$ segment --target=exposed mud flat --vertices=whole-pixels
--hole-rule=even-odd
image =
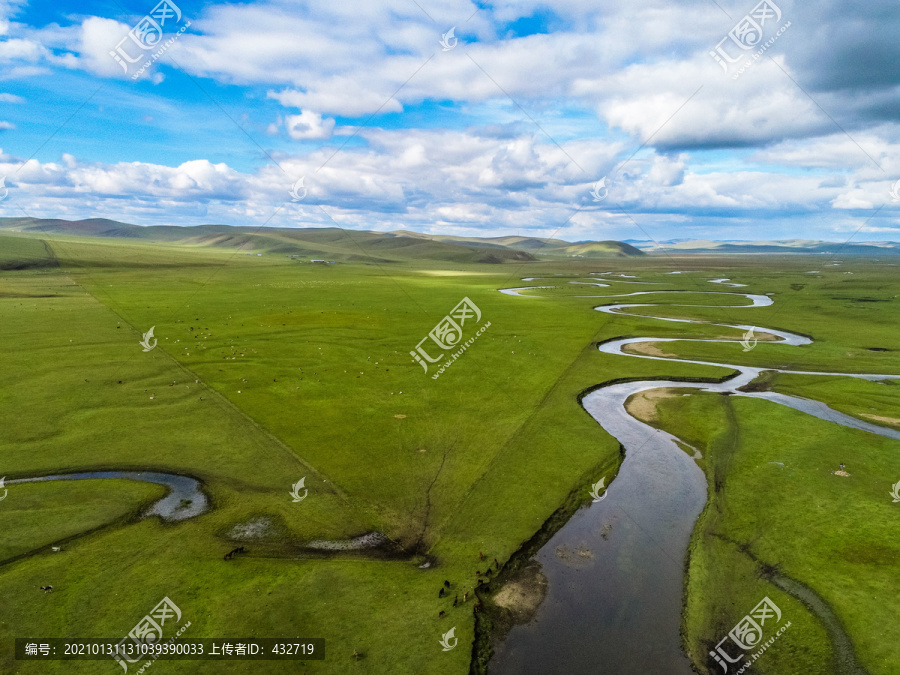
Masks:
[[[862,414],[861,416],[872,420],[889,424],[896,426],[900,426],[900,419],[883,416],[868,414]]]
[[[312,541],[307,544],[307,548],[325,551],[345,551],[362,550],[376,548],[388,544],[390,540],[386,536],[379,532],[371,532],[354,538],[345,540],[318,540]]]
[[[638,354],[663,358],[677,358],[677,355],[672,353],[666,352],[660,349],[657,343],[649,342],[627,344],[623,349],[624,352],[629,353]]]
[[[518,624],[526,623],[532,619],[540,605],[546,597],[548,581],[542,572],[540,564],[531,564],[521,570],[500,589],[493,598],[494,603],[508,611],[513,621]]]
[[[659,401],[682,395],[676,388],[668,388],[653,389],[638,393],[628,398],[625,403],[626,411],[634,417],[646,422],[653,422],[658,421],[657,405]]]
[[[239,541],[248,541],[269,539],[276,535],[274,523],[271,518],[263,517],[258,517],[232,527],[227,534],[227,538]]]

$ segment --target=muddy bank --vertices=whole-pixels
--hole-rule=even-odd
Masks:
[[[596,467],[585,474],[560,507],[545,522],[538,531],[511,556],[492,580],[478,588],[475,593],[485,609],[475,616],[475,634],[470,670],[470,675],[486,675],[496,647],[501,644],[511,629],[522,621],[526,622],[531,620],[546,596],[547,580],[533,560],[535,556],[557,532],[561,530],[576,512],[591,503],[591,498],[587,492],[595,475],[608,475],[607,485],[614,480],[624,459],[625,449],[620,445],[619,454],[613,464],[606,464]],[[526,591],[532,603],[515,610],[497,603],[494,597],[510,583],[517,585],[528,583],[541,587]],[[515,595],[516,591],[512,590],[510,594]]]

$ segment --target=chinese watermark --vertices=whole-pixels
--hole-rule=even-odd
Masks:
[[[727,635],[716,646],[716,651],[708,652],[722,668],[724,673],[729,673],[729,665],[738,664],[745,656],[747,651],[760,647],[757,651],[750,655],[751,660],[747,660],[736,673],[744,673],[781,635],[791,624],[790,620],[781,626],[774,636],[763,642],[763,627],[766,621],[770,621],[770,629],[781,621],[782,615],[781,611],[771,599],[766,597],[752,609],[750,613],[742,618]],[[735,657],[728,654],[722,644],[727,640],[731,640],[742,653]]]
[[[147,352],[151,351],[157,345],[157,341],[154,337],[154,332],[155,326],[154,326],[142,335],[142,339],[139,343],[143,347],[142,351]],[[153,341],[151,345],[150,343],[151,339]]]
[[[893,503],[900,502],[900,481],[892,486],[892,490],[890,493],[893,498]],[[0,480],[0,487],[2,487],[2,480]]]
[[[428,363],[437,363],[445,356],[444,352],[459,347],[458,351],[451,354],[451,358],[443,363],[436,374],[432,375],[432,379],[436,379],[491,325],[489,321],[480,327],[473,337],[461,344],[463,333],[463,328],[467,320],[476,324],[481,320],[481,310],[466,296],[416,346],[415,351],[409,351],[414,360],[422,366],[426,374],[428,373]],[[422,345],[429,337],[443,353],[433,358]]]
[[[607,496],[607,490],[603,490],[602,496],[599,494],[600,490],[604,488],[605,478],[606,477],[602,477],[597,483],[593,484],[591,489],[590,494],[593,498],[594,503],[601,501]]]
[[[709,53],[728,75],[731,65],[738,71],[730,76],[735,81],[791,26],[790,20],[775,31],[771,25],[766,29],[766,23],[777,24],[782,19],[782,11],[772,0],[762,0],[730,30],[728,34]],[[766,33],[772,35],[764,43],[763,38]],[[724,44],[731,45],[727,50]]]
[[[292,485],[292,490],[289,494],[294,498],[291,500],[295,503],[300,502],[308,496],[308,489],[305,488],[305,476],[296,483]],[[300,494],[300,489],[304,490],[302,496]]]
[[[174,36],[163,43],[163,31],[168,19],[172,25],[181,21],[182,13],[179,7],[170,0],[161,0],[148,14],[143,17],[109,53],[122,68],[124,73],[128,75],[130,65],[136,64],[146,59],[137,71],[131,76],[132,80],[137,79],[153,62],[157,61],[191,24],[188,20]],[[152,56],[146,53],[156,49]]]
[[[606,176],[593,184],[591,192],[594,202],[599,202],[605,199],[608,195],[608,189],[606,185]]]
[[[182,612],[168,597],[164,597],[153,609],[138,622],[128,635],[118,643],[116,653],[113,657],[122,666],[124,671],[128,673],[128,665],[137,663],[150,654],[156,654],[155,650],[148,650],[147,646],[159,642],[163,637],[163,627],[167,620],[172,624],[181,622]],[[191,625],[190,620],[180,627],[176,634],[168,640],[171,644],[178,637]],[[146,661],[137,673],[141,673],[151,665],[156,659]],[[132,642],[128,643],[129,637]]]
[[[449,651],[456,647],[458,643],[458,638],[455,637],[455,626],[446,633],[442,634],[442,638],[439,642],[443,647],[442,651]]]
[[[744,332],[743,338],[739,343],[745,348],[741,351],[747,352],[752,350],[757,345],[758,341],[755,336],[753,328],[750,328],[745,334]]]
[[[890,191],[890,194],[893,200],[891,201],[900,202],[900,179],[893,184],[893,185]],[[0,185],[2,185],[2,180],[0,180]]]
[[[294,203],[302,200],[306,197],[308,192],[306,187],[304,186],[305,176],[301,176],[293,185],[289,193],[291,196]]]
[[[458,38],[454,35],[455,27],[454,25],[448,32],[443,34],[440,43],[444,52],[454,49],[458,43]]]

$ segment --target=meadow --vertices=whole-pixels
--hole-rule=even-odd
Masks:
[[[16,663],[9,648],[15,636],[121,637],[166,595],[191,622],[188,637],[323,638],[326,660],[302,662],[302,673],[466,673],[472,665],[477,616],[473,612],[476,572],[507,561],[564,506],[588,502],[592,477],[616,472],[620,446],[577,404],[580,392],[619,378],[722,378],[730,368],[622,358],[596,352],[596,343],[620,336],[742,337],[739,330],[655,321],[641,313],[775,327],[815,336],[814,344],[800,348],[761,343],[750,353],[728,344],[666,343],[679,357],[768,367],[900,374],[896,357],[897,285],[894,263],[850,260],[829,268],[821,256],[561,258],[491,264],[420,259],[387,262],[381,257],[315,265],[285,254],[121,239],[0,235],[0,241],[0,474],[10,479],[51,473],[120,469],[182,473],[201,479],[213,507],[203,515],[176,524],[139,516],[161,494],[158,486],[119,480],[10,485],[0,508],[0,582],[9,601],[0,606],[0,671],[7,672],[116,673],[115,662]],[[899,564],[897,511],[886,492],[900,477],[898,442],[839,427],[763,401],[700,395],[659,402],[659,426],[702,448],[711,493],[692,545],[686,594],[685,647],[698,665],[730,619],[765,587],[786,604],[797,625],[756,668],[760,673],[835,672],[830,633],[815,613],[766,584],[767,565],[811,588],[830,604],[867,672],[888,674],[898,659],[897,599],[889,592]],[[769,383],[776,390],[822,400],[847,413],[900,419],[894,385],[782,374]],[[464,296],[476,304],[491,327],[436,381],[408,354]],[[594,297],[658,288],[613,283],[611,288],[566,285],[525,298],[502,295],[497,289],[556,282],[521,278],[560,275],[582,280],[599,271],[622,272],[692,293],[646,299],[674,306],[611,316],[591,307],[631,299]],[[341,540],[381,531],[392,543],[376,551],[320,552],[308,547],[313,540]],[[153,666],[177,673],[256,672],[254,662],[174,661]],[[730,290],[773,294],[774,306],[744,310],[721,306],[746,302],[702,293]],[[438,640],[454,626],[459,647],[444,652]],[[736,290],[707,283],[724,275],[748,286]],[[298,672],[297,664],[272,661],[265,672]],[[852,466],[847,481],[827,473],[843,460]],[[303,477],[309,495],[295,503],[289,491]],[[139,343],[152,326],[158,344],[146,353]],[[229,562],[222,555],[241,544],[248,550]],[[249,541],[235,533],[262,523]],[[502,588],[503,576],[479,593]]]

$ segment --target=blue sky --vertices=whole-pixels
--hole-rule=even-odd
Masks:
[[[400,0],[330,3],[274,0],[242,3],[0,1],[0,171],[9,194],[0,203],[0,216],[105,217],[139,224],[321,226],[477,235],[525,234],[570,239],[755,239],[900,240],[900,133],[899,13],[893,2],[821,2],[812,8],[796,2],[625,2],[602,6],[590,0],[495,2]],[[157,22],[143,43],[131,39],[148,14]],[[751,57],[765,44],[765,53],[744,70],[727,58]],[[303,176],[308,196],[295,203],[288,191]],[[743,34],[746,44],[728,35],[739,24],[758,27]],[[603,178],[607,196],[597,202],[590,191]]]

